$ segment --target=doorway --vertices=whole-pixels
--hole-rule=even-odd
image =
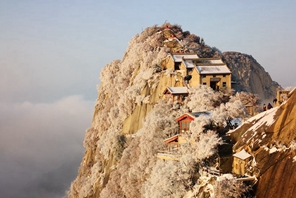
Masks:
[[[213,90],[218,91],[219,91],[220,82],[220,78],[211,78],[210,81],[210,86]]]

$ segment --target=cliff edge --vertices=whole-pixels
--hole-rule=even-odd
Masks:
[[[289,99],[281,105],[264,112],[246,121],[242,126],[232,133],[232,136],[236,138],[237,142],[233,150],[240,150],[245,149],[254,157],[253,166],[250,163],[249,174],[255,174],[259,179],[256,188],[256,197],[262,198],[269,197],[279,198],[286,197],[295,197],[296,193],[296,156],[295,158],[296,150],[296,91],[295,89],[289,93]]]

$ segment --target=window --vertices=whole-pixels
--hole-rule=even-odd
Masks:
[[[207,85],[207,83],[205,82],[203,82],[203,85]]]
[[[175,70],[180,70],[180,67],[181,63],[180,62],[176,62],[175,65]]]
[[[226,77],[226,74],[223,74],[223,77]]]
[[[216,74],[213,74],[213,77],[216,77]]]
[[[193,69],[192,68],[188,68],[187,71],[187,73],[188,75],[192,73]]]
[[[188,131],[189,129],[190,121],[188,120],[183,120],[185,121],[181,121],[180,124],[180,131],[185,130],[183,131]]]
[[[226,87],[226,82],[223,82],[222,86],[223,84],[223,87]]]
[[[203,78],[206,78],[206,75],[202,75]]]

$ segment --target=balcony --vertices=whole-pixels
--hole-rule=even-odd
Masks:
[[[173,151],[175,152],[163,151],[159,151],[159,153],[157,153],[157,157],[160,159],[166,160],[170,160],[179,161],[180,156],[181,158],[181,154],[178,154],[180,153]]]

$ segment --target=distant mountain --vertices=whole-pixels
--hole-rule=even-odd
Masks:
[[[95,106],[92,124],[86,133],[84,141],[85,153],[76,179],[72,182],[68,196],[72,198],[81,197],[191,197],[199,196],[214,197],[218,194],[222,197],[238,196],[238,194],[248,193],[249,186],[237,181],[235,175],[219,176],[204,172],[207,168],[214,168],[217,158],[217,146],[221,143],[224,132],[230,128],[230,121],[235,117],[245,118],[245,107],[238,97],[235,99],[231,92],[214,91],[206,86],[188,87],[188,97],[184,97],[181,102],[164,99],[164,90],[168,87],[186,87],[186,79],[175,71],[163,68],[163,61],[168,57],[169,53],[195,53],[201,58],[221,58],[231,70],[233,79],[236,83],[237,91],[244,91],[257,94],[264,99],[274,97],[279,86],[251,56],[235,52],[226,52],[222,53],[216,48],[212,48],[206,44],[202,38],[182,29],[181,26],[166,23],[161,26],[149,27],[132,39],[122,60],[115,60],[105,66],[100,75],[101,83],[98,88],[99,95]],[[156,156],[159,151],[165,149],[164,140],[174,135],[178,135],[179,127],[175,119],[185,113],[194,111],[211,111],[207,117],[196,118],[190,128],[188,137],[193,139],[180,158],[180,162],[159,160]],[[237,150],[241,141],[237,135]],[[246,94],[245,97],[256,98],[250,94]],[[223,191],[218,187],[225,184]]]
[[[276,95],[276,91],[281,88],[279,84],[271,79],[270,75],[266,72],[262,66],[250,55],[244,54],[237,52],[223,52],[223,58],[232,72],[233,79],[236,83],[236,87],[237,91],[244,91],[253,93],[257,94],[262,100],[267,99],[273,99]]]

